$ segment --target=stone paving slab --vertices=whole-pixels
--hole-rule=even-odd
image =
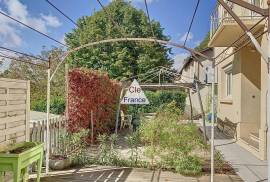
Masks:
[[[267,181],[267,167],[268,169],[267,161],[264,161],[260,160],[248,151],[243,148],[239,145],[236,143],[235,139],[231,139],[227,137],[216,128],[215,131],[215,149],[219,150],[223,155],[226,161],[228,161],[232,166],[235,170],[238,175],[246,182],[262,182]],[[209,123],[207,123],[207,136],[210,137],[211,135],[211,128]]]
[[[41,178],[41,182],[80,182],[84,181],[91,182],[209,182],[211,176],[207,175],[196,177],[189,177],[167,171],[155,170],[157,171],[147,169],[129,168],[105,167],[100,166],[98,167],[79,169],[77,169],[64,171],[50,172],[49,176]],[[215,175],[215,181],[222,182],[242,182],[242,179],[236,175]]]

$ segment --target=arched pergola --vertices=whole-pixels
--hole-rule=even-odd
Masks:
[[[178,48],[183,49],[189,52],[191,53],[189,54],[196,56],[197,55],[210,60],[214,60],[213,58],[203,54],[196,50],[188,47],[184,45],[169,41],[165,40],[161,40],[152,38],[115,38],[113,39],[107,39],[99,41],[93,42],[88,43],[72,49],[67,51],[58,59],[61,59],[60,63],[57,66],[55,70],[51,76],[50,79],[51,80],[59,68],[60,65],[64,62],[65,62],[66,58],[75,52],[76,52],[84,48],[86,48],[102,44],[108,43],[127,42],[143,42],[158,43],[162,45],[172,46]]]
[[[66,61],[67,57],[80,50],[86,48],[99,45],[102,44],[110,43],[127,42],[147,42],[156,44],[157,43],[161,45],[168,46],[172,46],[178,48],[183,49],[187,51],[196,58],[197,62],[198,61],[200,60],[196,57],[199,56],[213,61],[213,68],[214,66],[214,59],[195,50],[184,45],[173,42],[166,40],[161,40],[153,38],[115,38],[113,39],[107,39],[99,41],[93,42],[88,43],[75,48],[69,50],[65,52],[62,56],[56,59],[60,59],[60,61],[53,73],[51,75],[51,62],[51,58],[50,57],[48,62],[47,77],[47,120],[46,127],[49,128],[50,110],[50,83],[57,72],[60,66]],[[49,129],[47,129],[46,138],[47,141],[46,146],[46,172],[48,172],[49,160],[49,142],[50,136]]]

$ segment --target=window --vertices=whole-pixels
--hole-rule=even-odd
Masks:
[[[230,65],[225,68],[224,69],[225,73],[226,85],[226,95],[227,97],[231,97],[232,95],[232,84],[233,78],[232,69],[232,65]]]

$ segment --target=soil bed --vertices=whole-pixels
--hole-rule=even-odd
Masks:
[[[232,167],[228,162],[224,161],[224,162],[225,163],[220,166],[215,166],[215,173],[220,174],[234,175],[236,174],[235,171]],[[205,173],[210,173],[211,171],[211,164],[210,160],[209,160],[205,161],[205,162],[202,167],[202,172]]]
[[[28,142],[22,142],[24,143],[19,143],[11,147],[5,151],[1,153],[19,154],[24,152],[36,146],[36,143]]]
[[[55,160],[62,160],[67,159],[67,157],[62,155],[52,155],[50,158],[50,159]]]

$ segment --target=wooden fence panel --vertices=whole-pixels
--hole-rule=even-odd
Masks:
[[[66,132],[65,125],[66,127],[66,121],[65,117],[60,117],[58,118],[52,118],[49,120],[50,130],[50,152],[51,154],[55,154],[59,153],[60,141],[61,134],[65,134],[63,133]],[[35,142],[42,142],[46,143],[47,142],[43,139],[47,138],[45,136],[47,131],[46,124],[46,120],[43,120],[39,121],[34,121],[30,128],[30,137],[31,141]],[[46,149],[46,145],[44,145],[44,150]]]
[[[29,139],[29,132],[30,98],[30,81],[12,79],[0,78],[0,147],[7,144],[15,142],[28,141]]]

